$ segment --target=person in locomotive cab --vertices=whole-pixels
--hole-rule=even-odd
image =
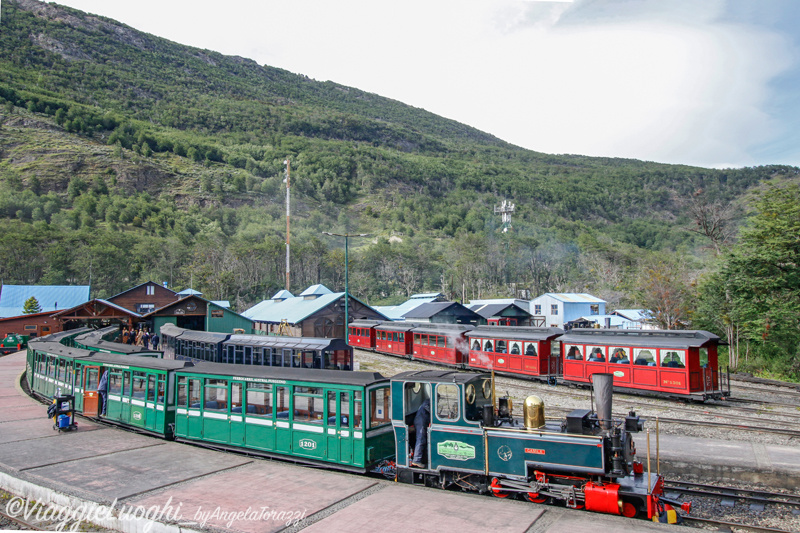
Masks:
[[[100,379],[97,387],[97,391],[99,395],[100,399],[100,405],[98,411],[101,415],[106,415],[107,400],[108,382],[108,372],[109,371],[105,370],[102,375]]]
[[[424,466],[423,462],[426,455],[427,442],[428,436],[427,430],[430,423],[430,399],[425,399],[419,408],[414,419],[414,424],[416,436],[416,443],[412,463],[412,467],[423,468]]]

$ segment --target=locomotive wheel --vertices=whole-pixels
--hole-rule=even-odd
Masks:
[[[632,502],[625,501],[624,503],[623,501],[622,515],[628,518],[633,518],[637,516],[638,510],[636,506]]]
[[[503,491],[500,483],[497,478],[493,478],[491,483],[489,486],[491,492],[495,497],[502,498],[507,498],[510,494],[509,492]]]
[[[533,503],[537,503],[541,504],[545,503],[549,503],[550,497],[540,495],[539,493],[533,492],[525,493],[524,492],[523,496],[526,501]]]

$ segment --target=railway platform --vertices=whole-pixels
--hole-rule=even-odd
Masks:
[[[376,478],[327,471],[167,441],[78,418],[79,430],[61,433],[55,431],[43,405],[26,396],[18,384],[26,363],[23,352],[0,358],[0,488],[18,496],[3,503],[6,511],[22,512],[25,506],[60,506],[74,513],[63,515],[75,521],[82,516],[104,529],[132,532],[175,533],[189,531],[224,531],[253,533],[287,531],[332,532],[413,531],[484,531],[550,533],[580,533],[604,529],[618,531],[680,531],[672,526],[527,503],[397,484]],[[675,442],[669,445],[675,449],[690,445],[693,453],[682,455],[685,461],[709,461],[700,455],[706,444]],[[792,458],[769,450],[770,469],[782,469]],[[665,460],[665,442],[662,436],[662,466]],[[800,456],[794,455],[792,466],[800,465]],[[753,458],[754,469],[764,465]],[[709,443],[712,456],[719,451]],[[749,460],[742,454],[743,467]]]

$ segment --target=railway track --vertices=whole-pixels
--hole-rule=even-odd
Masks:
[[[758,516],[768,505],[773,507],[782,506],[793,508],[800,508],[800,495],[796,494],[742,488],[680,481],[668,480],[664,485],[665,493],[669,495],[673,493],[677,495],[699,497],[705,500],[702,504],[698,505],[695,512],[711,508],[716,504],[722,508],[732,509],[739,502],[751,505],[750,510],[756,513],[755,521],[758,522]],[[777,533],[782,533],[795,530],[782,529],[755,523],[749,524],[717,518],[711,518],[696,516],[682,516],[687,524],[706,527],[715,526],[721,529],[726,528],[731,531],[743,531]],[[785,509],[776,509],[775,512],[785,512]],[[692,501],[699,503],[696,499]]]

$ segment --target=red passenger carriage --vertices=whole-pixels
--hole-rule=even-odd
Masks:
[[[383,322],[375,327],[375,349],[380,352],[405,357],[409,357],[412,352],[412,337],[411,330],[418,325],[417,323],[403,322]]]
[[[559,353],[551,357],[552,343],[565,332],[558,328],[516,327],[506,326],[480,326],[466,333],[470,345],[468,367],[475,369],[487,369],[519,375],[538,376],[559,376],[561,368]]]
[[[573,329],[560,338],[563,363],[563,380],[588,384],[593,373],[613,373],[615,387],[625,389],[644,390],[666,396],[692,397],[697,399],[720,398],[729,395],[729,383],[726,391],[724,376],[718,372],[717,348],[720,338],[710,332],[699,330],[624,330],[602,329]]]
[[[465,333],[473,329],[473,326],[466,325],[438,324],[418,324],[413,330],[413,359],[459,368],[464,368],[468,360],[468,343]]]
[[[373,320],[355,320],[350,323],[348,334],[348,344],[354,348],[369,349],[374,349],[376,345],[376,332],[375,327],[383,323],[381,321]]]

